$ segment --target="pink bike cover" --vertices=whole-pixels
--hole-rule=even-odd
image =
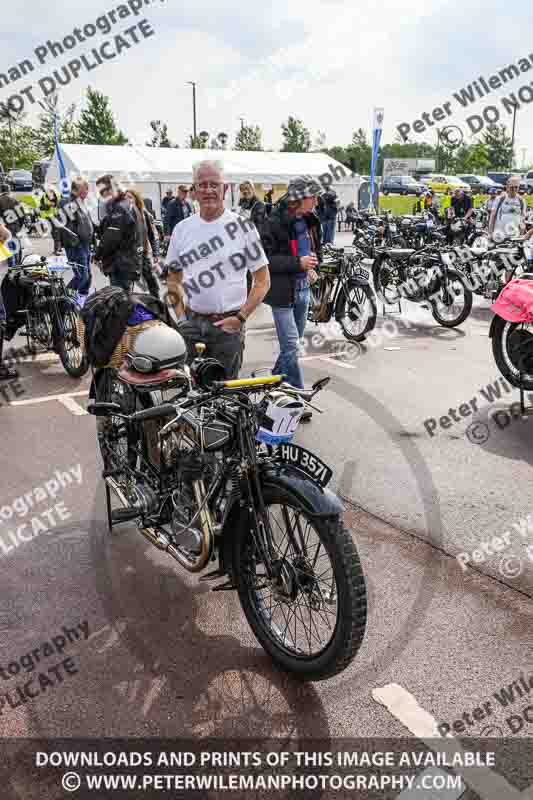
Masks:
[[[506,320],[512,322],[533,322],[533,280],[515,279],[505,286],[494,303],[491,308],[494,313]]]

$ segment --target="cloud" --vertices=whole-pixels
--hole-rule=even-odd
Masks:
[[[157,34],[62,90],[61,104],[81,103],[88,83],[109,95],[119,125],[138,143],[150,137],[149,120],[162,119],[168,123],[171,137],[182,146],[192,131],[192,94],[189,79],[197,82],[198,127],[214,135],[225,130],[232,141],[240,126],[239,117],[262,128],[264,145],[276,150],[281,145],[281,124],[290,114],[301,117],[310,131],[326,130],[328,145],[348,143],[355,128],[370,129],[373,105],[385,106],[384,141],[393,141],[398,123],[415,119],[451,97],[453,93],[481,74],[488,75],[529,52],[526,22],[530,14],[523,0],[513,3],[513,14],[506,13],[499,0],[487,0],[482,11],[459,0],[383,0],[377,5],[366,1],[355,6],[339,0],[273,0],[268,4],[235,0],[200,0],[182,5],[169,1],[142,9]],[[23,0],[3,11],[3,61],[5,68],[31,54],[33,49],[48,38],[62,38],[75,27],[93,20],[121,3],[94,4],[88,0],[78,0],[75,7],[63,0],[37,10],[31,0]],[[519,115],[518,144],[525,143],[533,131],[531,111],[527,108]],[[420,138],[434,142],[434,132]],[[126,19],[117,31],[133,23]],[[72,56],[84,53],[83,45]]]

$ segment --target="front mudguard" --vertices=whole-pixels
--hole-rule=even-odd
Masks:
[[[324,518],[332,518],[343,514],[345,510],[344,505],[334,492],[317,484],[299,470],[288,464],[264,465],[261,471],[260,481],[262,490],[267,488],[272,489],[279,488],[291,493],[301,508],[311,517]],[[227,514],[221,535],[222,539],[219,550],[220,556],[220,567],[223,572],[234,577],[232,568],[234,540],[239,534],[239,528],[248,524],[248,513],[245,506],[237,498]]]

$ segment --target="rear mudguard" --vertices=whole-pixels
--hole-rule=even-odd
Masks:
[[[329,518],[342,515],[345,509],[341,501],[334,492],[327,488],[323,488],[293,466],[285,464],[264,466],[261,476],[261,488],[280,488],[286,490],[292,494],[302,509],[310,515],[319,518]],[[233,543],[239,527],[247,524],[248,516],[245,506],[241,506],[240,500],[236,500],[227,515],[222,533],[222,540],[220,544],[220,555],[221,567],[226,574],[232,575]]]

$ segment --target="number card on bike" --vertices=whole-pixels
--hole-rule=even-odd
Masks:
[[[260,426],[256,435],[256,439],[264,444],[273,445],[287,443],[291,441],[295,433],[304,410],[304,403],[297,399],[289,400],[285,395],[281,400],[277,399],[269,402],[265,412]]]

